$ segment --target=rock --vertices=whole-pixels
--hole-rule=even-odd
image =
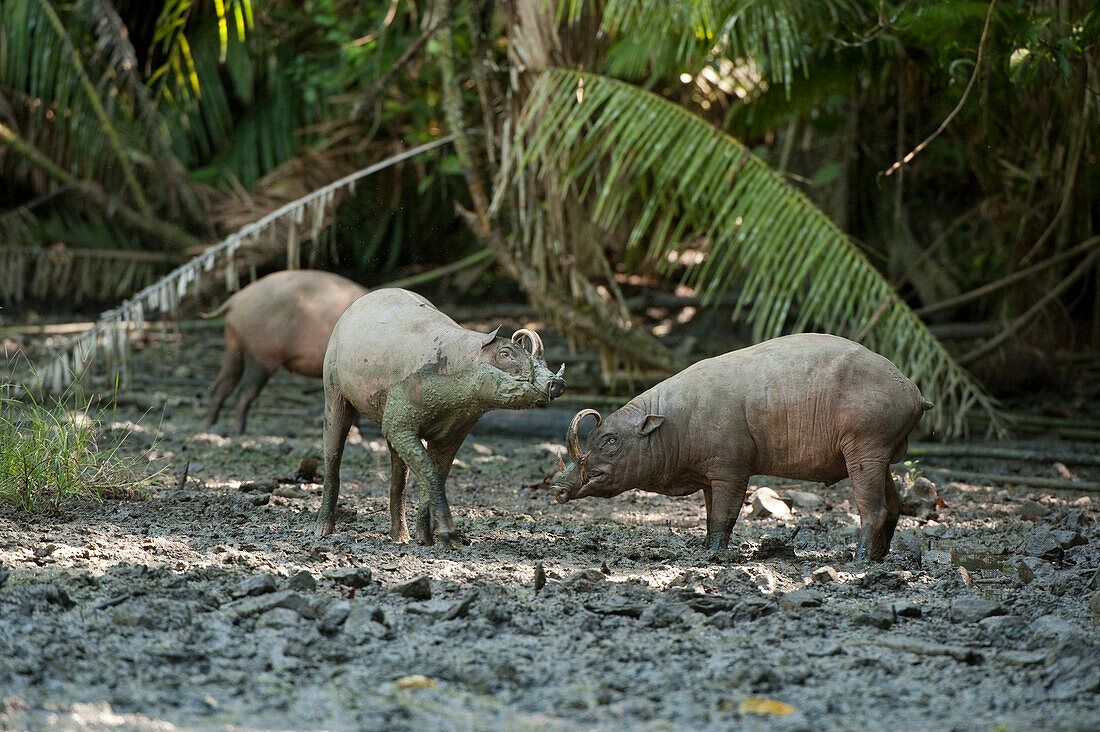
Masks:
[[[894,613],[899,617],[914,618],[918,618],[922,616],[922,610],[921,606],[914,602],[909,600],[898,600],[893,605]]]
[[[316,457],[307,457],[301,459],[295,475],[295,479],[305,482],[314,482],[317,476],[318,460]]]
[[[1017,512],[1022,519],[1031,521],[1048,516],[1051,512],[1050,508],[1033,500],[1024,502],[1018,507]]]
[[[837,571],[831,566],[823,566],[813,571],[811,578],[813,582],[820,583],[832,583],[839,582],[839,577]]]
[[[325,578],[330,579],[339,584],[354,588],[360,588],[368,586],[371,582],[372,574],[370,569],[365,567],[351,567],[347,568],[337,568],[324,570],[322,574]]]
[[[172,372],[173,377],[179,379],[185,379],[190,377],[192,373],[191,368],[182,364],[175,367]]]
[[[251,492],[272,493],[275,489],[279,487],[279,483],[274,480],[266,480],[268,481],[250,482],[243,483],[239,486],[239,490],[243,492]]]
[[[347,619],[351,609],[351,603],[347,600],[338,600],[329,604],[321,616],[318,627],[321,632],[330,635],[337,632]]]
[[[792,513],[788,505],[782,501],[775,491],[767,487],[760,487],[754,491],[752,499],[752,517],[757,518],[772,517],[782,519],[791,517]]]
[[[820,607],[823,603],[824,596],[819,592],[808,589],[798,589],[780,595],[778,600],[781,608],[788,612],[794,610],[805,608],[811,608]]]
[[[391,632],[385,623],[385,616],[381,608],[363,603],[358,603],[350,610],[343,625],[343,631],[355,639],[377,638],[382,639],[390,636]]]
[[[475,588],[464,598],[452,604],[448,610],[440,616],[440,620],[446,621],[464,617],[468,615],[471,606],[478,596],[478,592]]]
[[[303,570],[292,574],[288,580],[287,585],[288,589],[303,591],[310,591],[315,590],[317,586],[316,581],[312,574],[307,571]],[[368,583],[370,578],[368,573]]]
[[[300,621],[300,616],[298,612],[289,608],[281,607],[276,607],[261,614],[257,619],[257,626],[279,629],[296,626]]]
[[[0,588],[4,585],[11,575],[11,571],[1,568],[0,569]]]
[[[595,585],[602,583],[606,581],[606,576],[598,569],[587,569],[573,573],[565,578],[561,583],[566,587],[573,589],[585,591],[595,589]]]
[[[302,499],[307,498],[310,494],[295,486],[291,485],[280,485],[272,491],[273,495],[292,499]]]
[[[609,597],[584,603],[584,607],[591,612],[603,615],[615,615],[636,618],[640,617],[649,605],[635,600],[631,600],[618,595],[614,595]]]
[[[1090,610],[1095,617],[1100,618],[1100,591],[1095,591],[1090,595],[1089,604]]]
[[[230,614],[241,618],[245,618],[260,614],[277,607],[284,607],[294,610],[304,617],[311,618],[315,616],[315,612],[310,602],[292,590],[283,590],[258,596],[249,597],[226,606],[225,610]]]
[[[935,484],[926,477],[921,476],[914,479],[911,483],[907,480],[895,481],[895,485],[898,489],[901,499],[901,514],[921,518],[927,518],[936,513],[940,500]]]
[[[786,490],[784,494],[790,503],[799,508],[814,509],[821,508],[826,504],[825,499],[815,493],[797,490]]]
[[[1064,556],[1064,550],[1047,526],[1039,525],[1030,534],[1022,550],[1025,555],[1039,558],[1049,561],[1058,561]]]
[[[1052,530],[1050,534],[1062,549],[1066,550],[1073,547],[1087,545],[1088,541],[1083,535],[1076,531],[1068,530]]]
[[[271,500],[271,494],[267,493],[257,493],[256,495],[250,496],[248,500],[250,504],[257,507],[269,504]]]
[[[1044,577],[1052,574],[1056,571],[1049,563],[1037,557],[1029,556],[1017,557],[1016,566],[1018,576],[1022,582],[1028,583],[1040,577]]]
[[[707,625],[719,629],[726,629],[734,627],[735,615],[732,611],[719,611],[707,618],[703,623]]]
[[[996,615],[1005,615],[1005,608],[996,602],[977,597],[964,597],[956,598],[952,603],[949,612],[949,620],[954,623],[975,623],[985,618]]]
[[[427,575],[420,575],[407,582],[392,588],[392,591],[414,600],[428,600],[432,597],[430,581]]]
[[[1032,638],[1075,640],[1079,638],[1084,638],[1085,632],[1081,627],[1060,616],[1052,614],[1047,614],[1037,618],[1028,625],[1028,633]]]
[[[752,596],[742,598],[735,607],[733,612],[734,616],[740,620],[754,620],[777,612],[778,606],[776,602],[766,597]]]
[[[880,565],[873,565],[857,581],[858,587],[866,589],[872,588],[878,591],[898,591],[907,589],[913,574],[907,570],[890,570]]]
[[[765,569],[759,574],[753,578],[753,582],[760,591],[763,592],[770,593],[774,591],[776,586],[776,580],[769,571]]]
[[[866,625],[882,629],[888,629],[894,624],[896,620],[894,608],[891,605],[879,604],[867,611],[856,614],[853,618],[853,623],[858,626]]]
[[[675,602],[659,602],[646,607],[639,620],[652,628],[664,628],[686,623],[694,612],[686,603]]]
[[[230,596],[234,598],[257,596],[276,591],[276,585],[275,578],[269,574],[252,575],[247,578],[230,590]]]

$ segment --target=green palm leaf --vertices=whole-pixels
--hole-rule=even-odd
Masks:
[[[675,262],[683,241],[699,239],[711,243],[705,261],[687,268],[686,282],[709,300],[740,285],[739,309],[747,307],[755,341],[810,327],[860,340],[897,363],[937,405],[932,427],[949,435],[965,432],[967,412],[978,406],[1000,426],[994,400],[959,366],[862,253],[853,241],[810,201],[737,141],[674,103],[625,83],[591,74],[551,68],[541,74],[531,94],[525,114],[529,164],[567,162],[563,185],[586,191],[596,222],[612,231],[631,216],[630,248],[647,247],[648,256],[659,262]]]

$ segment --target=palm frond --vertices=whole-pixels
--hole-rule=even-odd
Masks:
[[[803,195],[738,142],[677,105],[625,83],[591,74],[555,69],[542,72],[531,94],[525,114],[530,165],[545,161],[568,161],[563,184],[586,191],[596,222],[612,231],[631,216],[629,248],[646,248],[651,260],[675,263],[683,240],[710,241],[709,253],[703,262],[687,267],[686,282],[709,300],[740,285],[739,308],[747,308],[755,341],[811,327],[860,340],[897,363],[937,405],[933,428],[952,435],[966,431],[966,414],[976,406],[997,419],[995,402],[954,360],[847,235]]]
[[[602,30],[635,45],[642,41],[651,45],[655,71],[666,75],[699,68],[707,59],[718,57],[752,59],[763,74],[772,81],[786,87],[799,76],[807,73],[807,52],[820,40],[863,15],[858,0],[829,0],[809,3],[796,0],[682,0],[670,3],[659,0],[608,0],[603,12]],[[636,66],[638,49],[628,56]],[[611,59],[625,51],[613,50]]]

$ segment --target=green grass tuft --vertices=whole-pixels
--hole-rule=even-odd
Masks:
[[[7,397],[0,391],[0,501],[12,504],[30,512],[52,513],[67,499],[87,497],[94,499],[148,497],[158,474],[147,475],[144,467],[149,463],[140,455],[123,454],[122,448],[127,434],[107,438],[100,430],[102,410],[92,400],[70,397],[47,406],[32,399],[25,402]]]

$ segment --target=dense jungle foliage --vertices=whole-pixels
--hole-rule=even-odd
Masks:
[[[1094,347],[1100,339],[1100,224],[1097,134],[1099,5],[1079,0],[903,1],[684,0],[677,2],[326,0],[256,4],[248,0],[5,0],[0,11],[0,230],[3,245],[188,253],[287,201],[388,154],[450,132],[458,135],[453,149],[369,178],[343,206],[328,238],[314,244],[314,260],[352,269],[366,282],[382,281],[400,265],[448,263],[488,245],[505,275],[558,324],[633,363],[673,370],[683,361],[630,321],[625,294],[640,283],[666,290],[681,282],[708,302],[731,294],[756,339],[804,328],[824,329],[864,341],[899,362],[946,407],[951,431],[969,408],[993,404],[968,371],[1024,348],[1045,353]],[[949,351],[927,326],[972,336]]]

